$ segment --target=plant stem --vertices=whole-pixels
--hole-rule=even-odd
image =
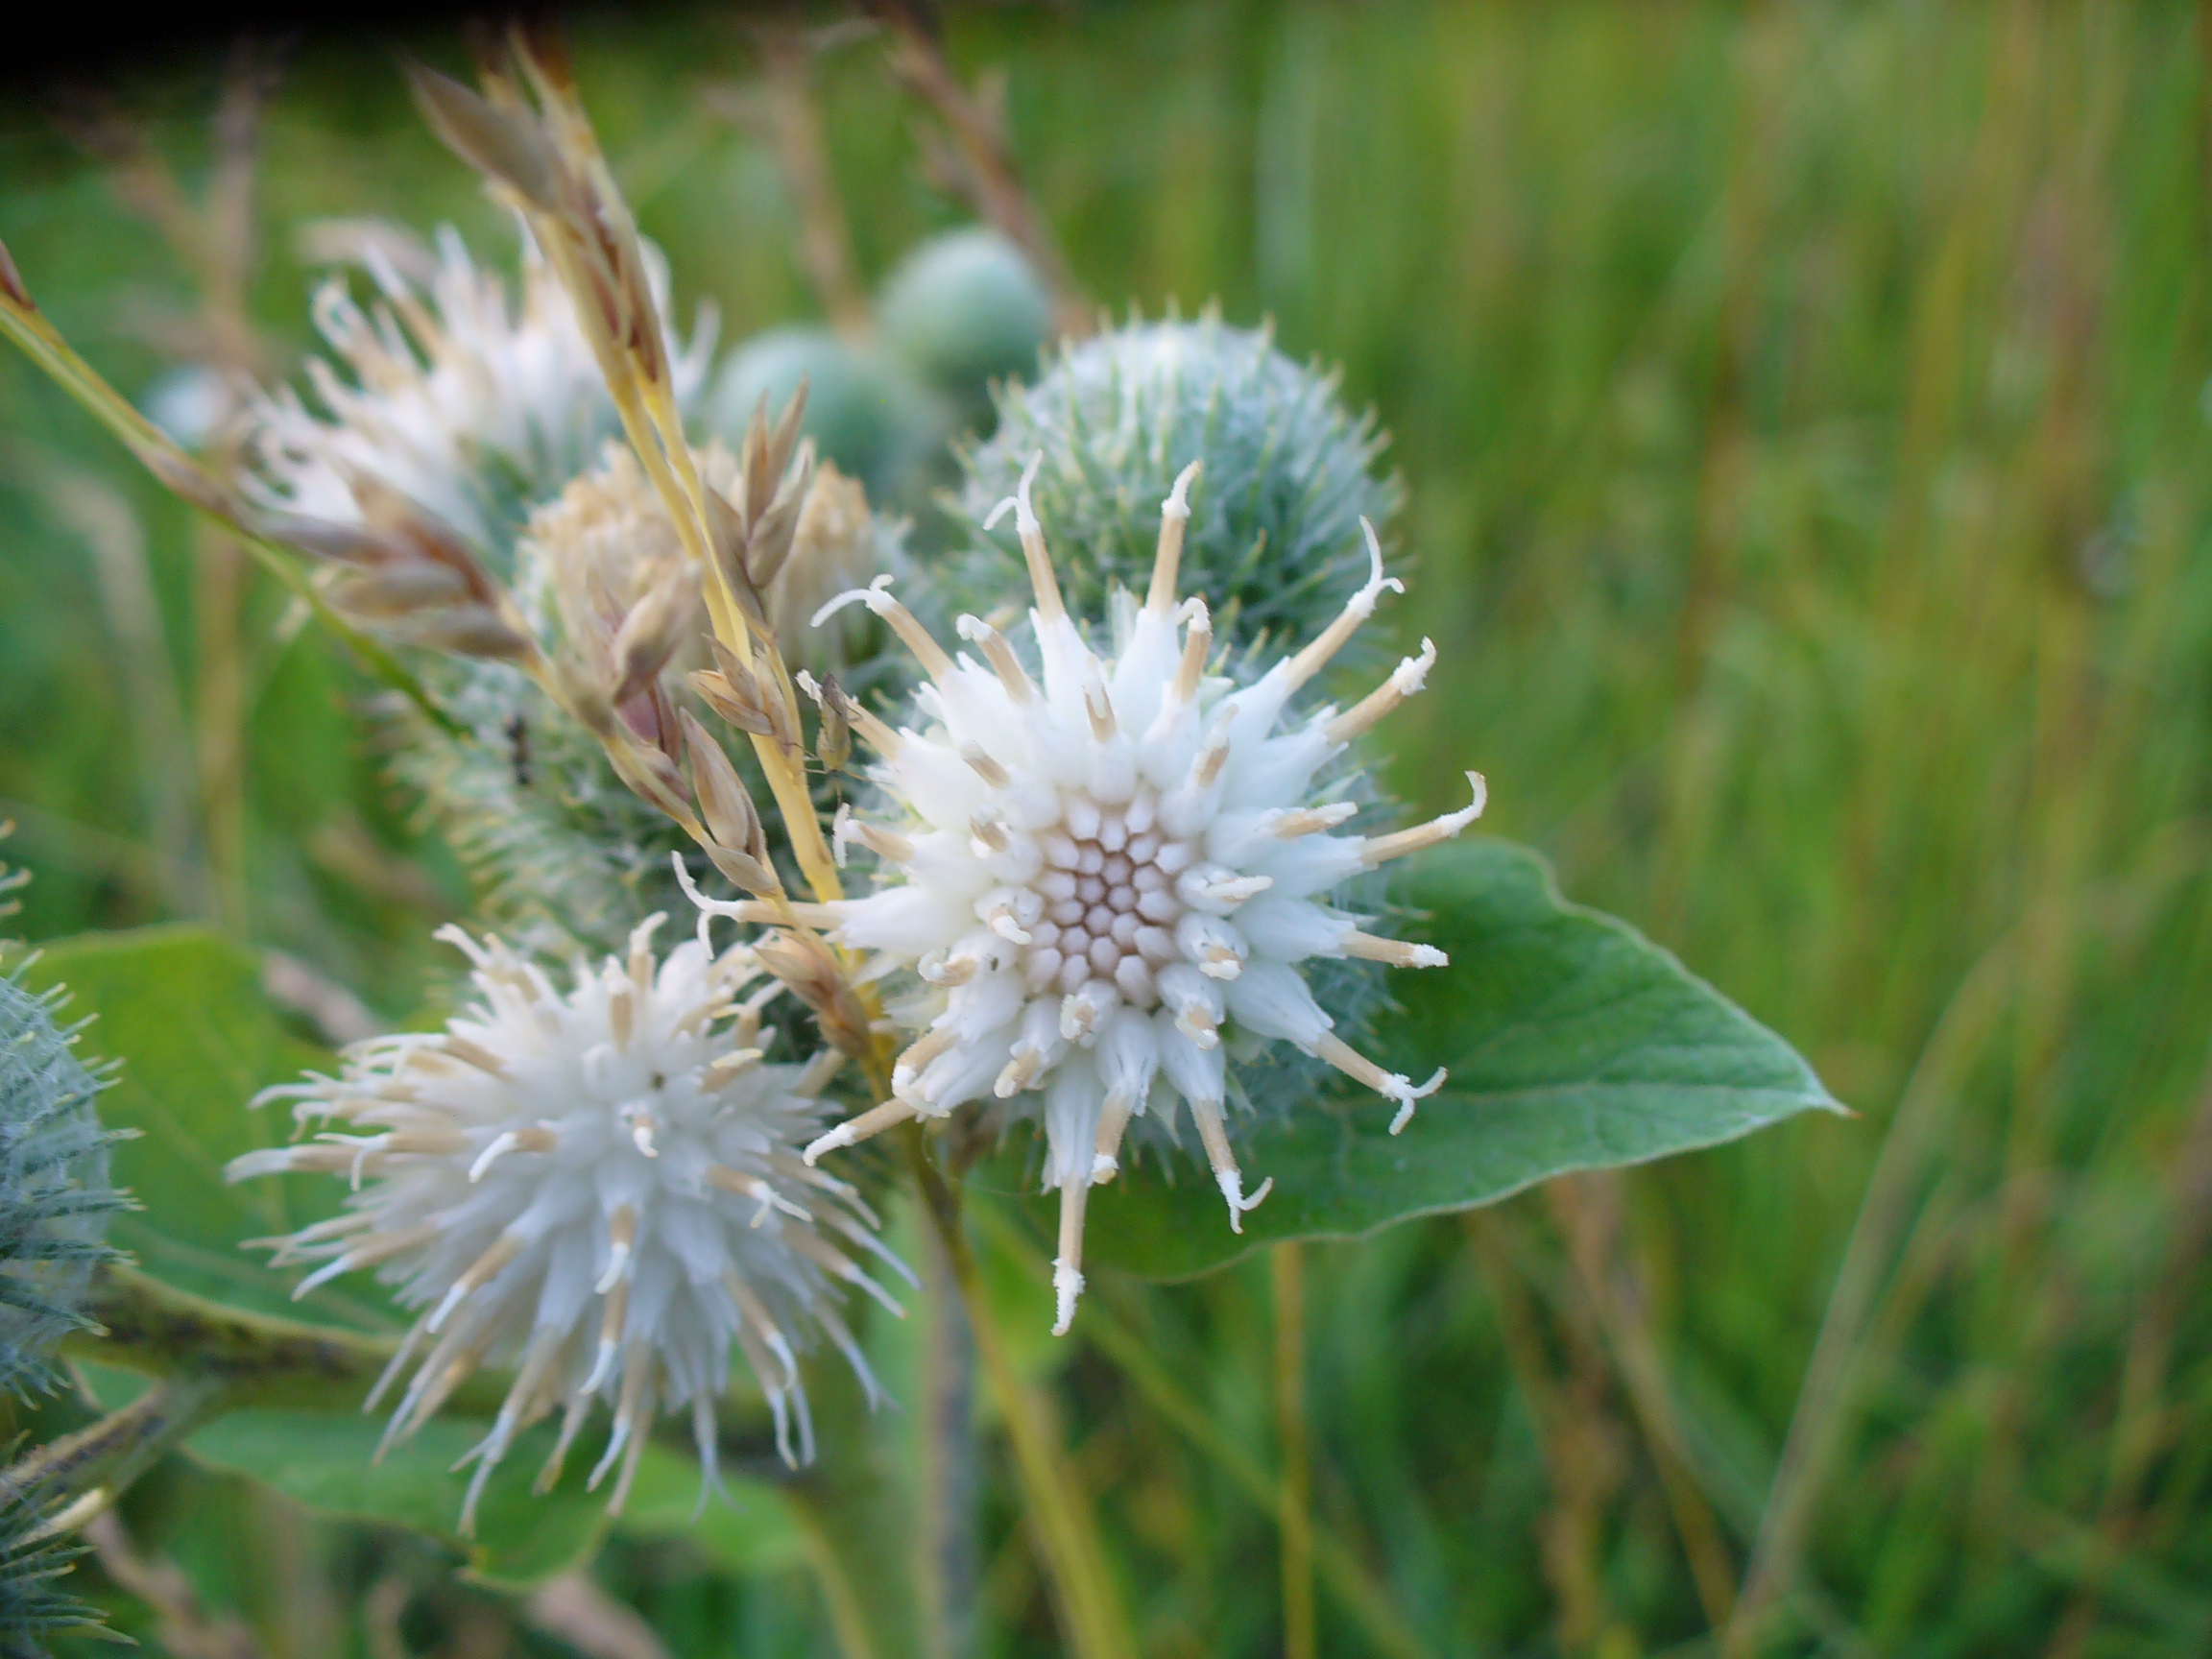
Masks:
[[[1198,1453],[1212,1460],[1263,1515],[1280,1527],[1284,1524],[1281,1483],[1271,1479],[1258,1458],[1225,1435],[1204,1407],[1183,1388],[1130,1323],[1115,1311],[1111,1285],[1093,1286],[1082,1317],[1082,1334]],[[1369,1647],[1393,1659],[1424,1659],[1429,1651],[1361,1559],[1341,1537],[1308,1514],[1314,1566],[1340,1608],[1357,1622]],[[1030,1272],[1034,1280],[1046,1282],[1041,1263]],[[991,1226],[1005,1228],[1002,1218],[993,1216]],[[1022,1261],[1039,1262],[1033,1253]]]
[[[1280,1449],[1280,1543],[1285,1659],[1316,1659],[1317,1640],[1313,1579],[1313,1541],[1310,1511],[1310,1478],[1305,1393],[1305,1292],[1301,1246],[1294,1241],[1273,1245],[1269,1255],[1275,1319],[1274,1362],[1277,1421]]]
[[[801,1483],[785,1487],[785,1503],[798,1526],[806,1558],[821,1595],[840,1659],[880,1659],[880,1648],[875,1639],[861,1599],[823,1512],[823,1503]]]
[[[834,330],[847,341],[865,342],[874,326],[867,296],[855,273],[850,229],[830,159],[812,86],[813,45],[805,30],[781,23],[763,23],[755,36],[762,58],[762,84],[771,133],[800,221],[799,254]]]
[[[160,1378],[199,1378],[221,1384],[224,1407],[278,1407],[306,1409],[354,1409],[397,1350],[397,1340],[279,1319],[210,1302],[173,1287],[127,1265],[108,1263],[96,1269],[85,1310],[104,1329],[73,1334],[62,1343],[63,1354]],[[491,1415],[504,1396],[504,1383],[493,1376],[473,1380],[453,1397],[456,1409]]]
[[[910,1165],[928,1217],[942,1244],[968,1314],[978,1358],[1004,1418],[1022,1490],[1069,1647],[1077,1659],[1134,1659],[1137,1651],[1077,1478],[1054,1443],[1040,1401],[1018,1375],[995,1322],[961,1223],[959,1191],[930,1165],[919,1130],[909,1126],[906,1137]]]
[[[928,1315],[921,1365],[919,1520],[917,1532],[923,1659],[965,1659],[974,1647],[977,1558],[977,1446],[974,1421],[974,1340],[949,1257],[933,1230],[923,1230],[919,1264]]]
[[[0,1481],[24,1495],[26,1501],[50,1512],[47,1528],[55,1531],[77,1529],[100,1514],[144,1471],[173,1448],[224,1404],[225,1382],[213,1376],[194,1376],[158,1382],[127,1406],[81,1431],[35,1449],[1,1477]]]

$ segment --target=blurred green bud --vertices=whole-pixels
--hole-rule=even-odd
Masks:
[[[928,394],[898,366],[871,352],[854,349],[825,328],[784,325],[759,334],[737,348],[721,370],[708,406],[709,428],[733,447],[741,442],[747,424],[765,395],[771,419],[805,380],[808,388],[803,429],[825,458],[862,482],[874,501],[895,500],[911,493],[922,482],[930,453],[941,443],[944,420]]]
[[[1163,500],[1186,464],[1203,462],[1183,553],[1181,590],[1209,602],[1216,636],[1245,649],[1264,638],[1303,639],[1326,625],[1368,576],[1360,517],[1382,529],[1402,497],[1397,481],[1375,472],[1383,441],[1371,416],[1352,417],[1338,397],[1335,375],[1298,365],[1274,349],[1268,331],[1233,328],[1212,318],[1131,325],[1068,347],[1033,385],[1001,392],[997,434],[967,456],[957,509],[981,551],[948,577],[957,605],[984,615],[1027,589],[1012,521],[985,533],[981,523],[1015,488],[1032,457],[1044,457],[1032,490],[1072,611],[1098,617],[1112,585],[1143,592],[1155,556]]]
[[[1019,250],[996,229],[970,228],[935,237],[910,252],[885,281],[877,303],[883,348],[953,402],[963,420],[973,423],[988,417],[992,380],[1034,376],[1053,322],[1048,295]]]
[[[103,1613],[64,1593],[57,1584],[84,1548],[46,1529],[46,1515],[4,1476],[0,1474],[0,1654],[12,1659],[46,1659],[46,1640],[63,1631],[91,1629],[113,1641],[113,1632],[102,1629]]]
[[[93,1102],[103,1083],[73,1052],[75,1029],[59,1027],[52,1016],[61,993],[35,994],[22,985],[20,965],[0,976],[0,1386],[20,1395],[54,1385],[49,1357],[63,1334],[93,1323],[82,1312],[93,1265],[116,1254],[105,1241],[108,1219],[126,1200],[108,1185],[108,1147],[115,1137],[102,1128]],[[80,1551],[45,1529],[40,1509],[5,1476],[0,1476],[0,1654],[41,1655],[46,1638],[62,1630],[98,1624],[98,1612],[61,1592],[57,1583]],[[11,894],[24,878],[0,866],[0,917],[13,913]]]
[[[84,1065],[73,1050],[78,1028],[59,1026],[54,1016],[61,992],[34,993],[21,982],[21,965],[0,977],[0,1386],[19,1395],[53,1385],[48,1358],[63,1334],[91,1324],[82,1311],[92,1267],[115,1254],[105,1240],[108,1217],[126,1202],[108,1182],[108,1147],[114,1137],[103,1128],[93,1102],[106,1082]]]

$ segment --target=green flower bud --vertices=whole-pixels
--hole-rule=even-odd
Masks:
[[[108,1146],[116,1137],[103,1129],[93,1102],[108,1079],[87,1069],[73,1050],[80,1026],[59,1026],[53,1016],[63,992],[34,993],[22,984],[20,966],[0,977],[0,1386],[21,1395],[53,1385],[47,1358],[63,1334],[90,1324],[82,1310],[92,1266],[115,1256],[105,1238],[108,1216],[126,1201],[108,1183]]]
[[[708,406],[707,428],[735,447],[764,395],[771,415],[782,408],[804,379],[808,389],[803,427],[824,457],[862,482],[873,501],[896,500],[922,486],[931,452],[940,443],[945,419],[929,395],[900,368],[876,354],[855,349],[824,328],[788,326],[770,329],[740,346],[723,366]]]
[[[71,1570],[71,1564],[84,1550],[43,1530],[45,1516],[4,1478],[0,1476],[0,1654],[12,1659],[44,1659],[46,1640],[60,1631],[100,1626],[104,1617],[98,1610],[60,1591],[56,1581]]]
[[[1360,518],[1382,527],[1401,500],[1399,485],[1374,470],[1383,442],[1371,416],[1352,417],[1337,396],[1335,376],[1295,364],[1273,348],[1268,331],[1234,328],[1210,316],[1198,322],[1136,323],[1069,347],[1033,385],[1001,392],[997,434],[968,456],[957,507],[983,552],[947,576],[951,599],[982,615],[1023,587],[1022,557],[1011,521],[986,535],[981,522],[1012,493],[1032,457],[1044,456],[1032,492],[1035,509],[1064,550],[1068,603],[1077,614],[1102,615],[1105,592],[1116,584],[1143,593],[1160,528],[1160,506],[1179,471],[1193,459],[1203,463],[1183,554],[1183,588],[1211,605],[1216,636],[1246,649],[1263,640],[1301,640],[1325,626],[1367,576]]]
[[[935,237],[910,252],[885,281],[877,304],[883,348],[951,402],[966,424],[988,421],[992,381],[1034,375],[1053,324],[1049,298],[1019,250],[997,230],[973,227]]]

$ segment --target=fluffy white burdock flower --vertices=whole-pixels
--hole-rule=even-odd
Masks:
[[[1290,700],[1345,643],[1389,588],[1370,526],[1371,577],[1319,637],[1239,687],[1208,672],[1214,643],[1204,601],[1177,602],[1176,583],[1193,464],[1168,495],[1147,598],[1118,595],[1115,656],[1096,655],[1065,609],[1027,489],[1011,499],[1037,599],[1031,615],[1042,685],[1005,636],[971,614],[957,628],[982,658],[950,657],[879,582],[834,603],[864,602],[906,641],[925,668],[920,732],[856,722],[882,757],[875,775],[908,819],[892,826],[839,814],[839,851],[858,841],[887,866],[887,883],[867,897],[811,908],[835,941],[917,972],[932,993],[915,1011],[925,1030],[895,1063],[892,1097],[814,1142],[807,1160],[913,1117],[936,1118],[989,1096],[1040,1103],[1047,1147],[1044,1178],[1061,1192],[1057,1331],[1066,1331],[1083,1284],[1079,1257],[1088,1187],[1113,1177],[1130,1119],[1156,1109],[1171,1130],[1175,1096],[1187,1101],[1235,1228],[1269,1187],[1248,1195],[1226,1128],[1227,1034],[1289,1041],[1396,1102],[1395,1133],[1444,1074],[1417,1086],[1360,1054],[1338,1035],[1297,967],[1309,958],[1356,956],[1411,968],[1444,964],[1440,950],[1370,935],[1325,897],[1362,871],[1455,834],[1480,813],[1484,785],[1473,773],[1474,804],[1415,829],[1376,836],[1341,833],[1358,807],[1342,794],[1356,773],[1332,765],[1350,742],[1421,685],[1435,655],[1429,642],[1357,707],[1286,716]],[[705,902],[707,908],[757,920],[757,905]]]
[[[561,1406],[566,1413],[538,1489],[550,1487],[595,1398],[613,1405],[613,1431],[589,1481],[593,1488],[622,1459],[611,1505],[619,1509],[658,1410],[688,1407],[707,1481],[714,1482],[714,1400],[726,1387],[733,1345],[744,1354],[773,1410],[780,1449],[788,1461],[810,1459],[813,1434],[793,1349],[817,1330],[845,1354],[874,1400],[878,1388],[835,1304],[839,1280],[898,1308],[832,1237],[906,1272],[873,1235],[874,1217],[853,1189],[803,1164],[798,1149],[822,1127],[821,1090],[838,1067],[833,1051],[797,1067],[763,1063],[759,1042],[763,1006],[781,989],[774,980],[746,997],[761,971],[744,946],[716,956],[695,940],[657,960],[649,943],[658,916],[634,932],[626,961],[610,957],[561,992],[532,959],[448,927],[440,934],[471,957],[476,999],[442,1032],[381,1037],[349,1048],[342,1074],[275,1089],[302,1123],[339,1121],[355,1130],[234,1159],[230,1180],[289,1170],[349,1175],[356,1188],[346,1214],[275,1241],[277,1262],[321,1261],[295,1294],[352,1269],[374,1266],[405,1306],[423,1310],[364,1407],[371,1409],[421,1352],[383,1443],[411,1434],[482,1364],[513,1364],[517,1376],[476,1457],[462,1519],[467,1532],[485,1481],[518,1433]]]
[[[621,430],[598,364],[563,285],[525,234],[517,301],[511,304],[505,282],[476,265],[449,227],[439,231],[437,259],[412,282],[379,243],[368,242],[359,255],[383,298],[365,310],[335,278],[319,289],[313,305],[316,326],[351,379],[324,359],[310,358],[305,371],[325,416],[312,412],[289,387],[255,402],[253,436],[264,492],[272,504],[307,517],[349,524],[361,520],[349,480],[366,473],[442,518],[480,546],[498,544],[519,522],[519,514],[592,466],[604,442]],[[670,339],[668,352],[678,402],[688,407],[705,380],[715,336],[711,315],[704,313],[689,344]],[[657,308],[666,312],[666,266],[647,251]]]

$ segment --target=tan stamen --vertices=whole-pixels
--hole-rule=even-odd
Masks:
[[[1369,868],[1455,837],[1480,816],[1486,804],[1486,783],[1480,774],[1466,773],[1474,797],[1470,806],[1437,817],[1425,824],[1395,833],[1365,839],[1361,852],[1362,860]]]
[[[1162,507],[1162,523],[1145,608],[1156,614],[1166,614],[1173,606],[1185,536],[1190,516],[1187,492],[1202,471],[1201,462],[1194,460],[1181,471]]]
[[[979,646],[1012,701],[1018,705],[1027,705],[1036,697],[1035,688],[1005,637],[996,629],[972,614],[962,614],[955,623],[961,637]]]
[[[1354,930],[1346,935],[1341,943],[1343,953],[1350,957],[1378,961],[1404,968],[1427,968],[1448,966],[1448,953],[1432,946],[1390,939]]]
[[[805,1162],[812,1166],[824,1152],[855,1144],[918,1115],[917,1106],[903,1099],[894,1099],[882,1103],[831,1129],[809,1144],[803,1153]]]
[[[1334,656],[1370,615],[1382,592],[1386,589],[1403,590],[1403,584],[1384,575],[1380,548],[1372,526],[1364,517],[1360,521],[1371,558],[1371,574],[1368,583],[1356,592],[1337,618],[1318,637],[1285,665],[1288,682],[1293,687],[1304,685]]]

